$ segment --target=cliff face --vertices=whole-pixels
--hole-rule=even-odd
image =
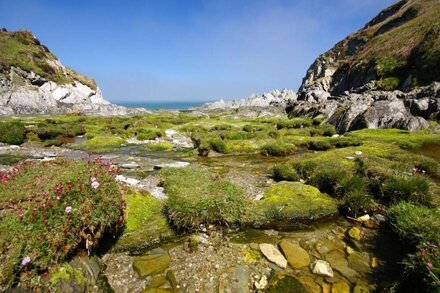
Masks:
[[[440,0],[403,0],[385,9],[361,29],[335,45],[332,49],[318,57],[308,70],[298,93],[298,99],[290,103],[288,110],[293,115],[305,115],[312,116],[323,114],[328,116],[328,121],[336,126],[337,130],[341,132],[363,128],[388,128],[392,127],[415,130],[428,126],[427,120],[440,120],[440,84],[435,82],[440,80]]]
[[[86,114],[111,115],[122,115],[143,112],[139,109],[130,109],[113,105],[104,99],[94,80],[80,74],[65,66],[37,39],[28,31],[7,32],[4,28],[0,33],[0,115],[27,114],[37,114],[79,112]]]
[[[325,91],[334,96],[340,95],[345,92],[365,86],[378,89],[408,91],[416,87],[428,85],[434,81],[438,81],[440,77],[440,2],[436,0],[403,0],[387,8],[358,31],[354,33],[335,45],[332,49],[318,57],[308,70],[298,94],[302,96],[313,90]]]

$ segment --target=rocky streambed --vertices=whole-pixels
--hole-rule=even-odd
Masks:
[[[246,229],[238,230],[226,227],[202,226],[197,233],[172,236],[163,241],[137,249],[110,249],[101,253],[99,261],[103,265],[95,275],[103,277],[115,293],[136,292],[373,292],[389,287],[391,282],[402,272],[398,262],[406,249],[391,236],[384,215],[355,219],[339,218],[319,223],[309,223],[300,230],[286,231]],[[180,168],[189,164],[206,167],[226,179],[244,188],[249,198],[259,200],[266,189],[275,183],[268,175],[271,168],[284,159],[254,155],[201,158],[178,152],[142,152],[135,146],[124,147],[121,151],[102,155],[92,154],[63,147],[44,148],[33,144],[26,144],[19,147],[2,145],[0,151],[5,164],[19,159],[50,160],[59,157],[76,160],[94,158],[99,156],[119,166],[122,173],[116,179],[133,188],[149,192],[162,202],[167,199],[156,170],[166,166]],[[71,292],[83,292],[81,287]]]

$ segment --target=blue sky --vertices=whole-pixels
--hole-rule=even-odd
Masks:
[[[330,48],[345,36],[361,27],[381,10],[396,1],[392,0],[189,0],[112,1],[90,0],[63,1],[54,0],[0,0],[0,27],[5,27],[9,30],[29,29],[66,65],[96,80],[107,99],[113,102],[190,101],[203,101],[246,97],[252,93],[261,93],[276,88],[290,88],[297,90],[307,69],[316,57]]]

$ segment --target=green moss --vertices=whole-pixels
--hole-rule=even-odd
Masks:
[[[330,149],[332,146],[330,142],[322,140],[323,141],[316,140],[318,141],[313,141],[309,142],[308,147],[311,151],[312,150],[322,151]]]
[[[276,140],[268,143],[261,148],[261,154],[271,156],[287,156],[293,154],[296,150],[296,149],[295,145],[281,141]]]
[[[138,249],[156,244],[162,240],[172,237],[174,234],[171,228],[169,227],[163,204],[157,199],[150,194],[131,193],[125,196],[126,206],[127,204],[125,226],[122,234],[115,246],[115,250],[126,249]]]
[[[147,128],[142,127],[134,129],[134,132],[138,140],[151,140],[164,136],[164,134],[162,130],[155,128]]]
[[[87,280],[86,279],[80,271],[76,270],[69,265],[70,264],[65,263],[58,268],[53,272],[50,275],[50,281],[52,285],[56,285],[60,280],[64,280],[68,281],[72,279],[75,280],[76,283],[80,285],[85,284]]]
[[[337,202],[333,199],[322,193],[315,187],[297,182],[280,182],[267,189],[262,200],[258,201],[257,205],[259,210],[264,216],[268,220],[272,219],[277,220],[308,219],[316,219],[337,214]]]
[[[168,142],[157,142],[159,143],[155,143],[145,144],[144,147],[147,151],[155,152],[162,151],[170,151],[174,148],[173,147],[172,143]]]
[[[125,144],[125,140],[119,137],[109,136],[96,136],[86,141],[77,146],[79,147],[77,148],[90,152],[100,153],[117,151]]]
[[[242,250],[242,252],[245,258],[246,263],[249,264],[258,263],[261,257],[260,253],[258,251],[251,249],[247,247],[243,247]]]

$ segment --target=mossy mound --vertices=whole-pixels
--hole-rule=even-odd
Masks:
[[[276,222],[281,221],[288,225],[290,220],[301,220],[310,221],[332,216],[338,213],[336,200],[322,193],[316,188],[312,186],[303,184],[299,182],[280,182],[267,189],[264,194],[264,198],[257,203],[257,208],[260,214],[264,218],[263,222]]]
[[[125,144],[125,140],[119,137],[111,136],[96,136],[82,143],[78,146],[79,149],[84,150],[89,152],[100,153],[116,151],[120,150],[121,147]]]
[[[161,175],[164,180],[164,186],[168,195],[167,210],[169,219],[176,228],[180,229],[191,230],[198,229],[201,224],[231,224],[243,222],[245,213],[246,205],[246,201],[243,190],[231,183],[222,180],[212,174],[208,170],[192,167],[188,167],[179,169],[171,168],[165,168],[161,170]]]
[[[153,244],[157,244],[160,240],[172,237],[174,234],[168,223],[166,216],[165,216],[163,204],[157,199],[151,195],[147,194],[134,193],[125,196],[125,200],[127,205],[126,212],[126,220],[122,235],[121,236],[116,243],[114,249],[117,250],[127,250],[138,249],[149,246]]]

